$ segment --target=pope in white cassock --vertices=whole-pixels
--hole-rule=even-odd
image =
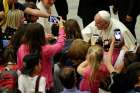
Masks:
[[[118,20],[111,18],[110,14],[106,11],[102,10],[103,11],[99,11],[95,16],[95,20],[92,22],[86,27],[82,30],[82,34],[84,41],[89,42],[91,39],[91,44],[94,45],[96,41],[95,37],[94,39],[93,36],[94,34],[98,35],[103,38],[102,39],[102,40],[111,39],[112,37],[113,35],[114,37],[114,30],[116,29],[120,29],[122,37],[123,37],[125,46],[129,49],[134,49],[135,47],[136,40],[127,27],[122,23]]]
[[[106,11],[102,10],[103,11],[100,11],[96,14],[93,22],[92,22],[82,30],[82,34],[84,41],[88,42],[90,41],[92,46],[93,45],[96,43],[97,39],[94,35],[97,35],[101,37],[102,39],[102,41],[107,40],[111,40],[114,35],[114,30],[118,29],[120,30],[122,39],[124,39],[124,44],[127,48],[129,50],[135,50],[136,46],[136,40],[127,27],[122,23],[118,20],[111,18],[110,14]],[[124,65],[123,58],[124,60],[124,55],[126,51],[122,48],[119,53],[117,59],[116,59],[114,67],[118,68],[119,69]],[[116,55],[116,52],[115,53]]]

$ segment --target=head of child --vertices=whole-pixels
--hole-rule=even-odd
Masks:
[[[68,20],[64,23],[66,35],[67,40],[68,39],[72,39],[81,38],[82,40],[82,37],[80,27],[77,21],[73,19],[70,19]]]
[[[91,67],[91,71],[92,69],[91,74],[92,77],[89,78],[92,80],[96,78],[96,73],[99,69],[101,63],[102,65],[103,59],[103,52],[104,54],[103,49],[102,47],[98,45],[93,45],[95,46],[92,46],[88,49],[87,56],[86,60]]]
[[[63,86],[67,89],[71,89],[75,87],[76,81],[76,73],[74,69],[70,67],[65,67],[60,71],[59,76],[60,80]]]
[[[12,11],[9,11],[6,17],[7,18],[6,21],[7,26],[8,26],[14,29],[18,29],[20,26],[24,24],[24,20],[25,20],[24,16],[24,12],[20,10],[16,9]]]
[[[134,88],[135,87],[140,87],[140,62],[134,62],[128,66],[129,82],[130,81],[131,81]]]
[[[140,62],[140,57],[139,59],[140,53],[140,46],[138,46],[136,50],[136,52],[131,51],[127,51],[124,56],[124,65],[122,71],[122,72],[126,72],[128,67],[128,66],[135,62]]]
[[[30,53],[34,53],[37,49],[37,51],[41,51],[42,48],[40,47],[46,44],[45,34],[44,29],[42,25],[38,23],[31,23],[27,25],[25,34],[24,35],[22,39],[22,41],[23,43],[28,45],[30,50]]]
[[[24,67],[22,73],[23,74],[30,76],[39,75],[41,69],[41,65],[39,61],[40,59],[39,58],[39,54],[35,53],[36,54],[32,54],[26,55],[23,59],[24,63]]]
[[[67,55],[68,55],[71,60],[72,58],[72,62],[73,62],[75,66],[77,66],[83,61],[86,59],[86,55],[89,47],[90,45],[86,42],[81,39],[77,39],[73,40],[73,41],[68,51]]]

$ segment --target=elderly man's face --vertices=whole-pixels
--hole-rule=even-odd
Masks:
[[[52,6],[54,4],[55,0],[42,0],[44,5],[46,6],[44,7],[48,7],[48,8]]]
[[[95,18],[95,26],[100,30],[104,30],[108,28],[109,24],[109,22],[107,22],[98,15],[96,15]]]

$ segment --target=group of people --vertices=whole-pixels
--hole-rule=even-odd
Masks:
[[[70,93],[100,93],[101,89],[107,91],[111,93],[135,93],[140,92],[140,47],[136,40],[134,35],[131,32],[132,30],[126,27],[121,21],[112,18],[109,12],[109,5],[113,5],[118,7],[119,3],[100,0],[86,0],[89,6],[84,5],[87,8],[80,8],[83,7],[84,0],[80,0],[79,5],[79,10],[78,15],[83,19],[84,28],[81,30],[79,25],[77,21],[73,19],[67,19],[68,8],[67,4],[65,0],[63,2],[66,8],[60,7],[62,3],[60,2],[63,0],[42,0],[38,1],[34,0],[26,0],[26,4],[22,4],[14,0],[2,0],[0,3],[0,38],[1,42],[0,47],[0,92],[3,93]],[[60,16],[56,23],[52,23],[48,20],[51,16],[55,16],[56,10]],[[4,78],[5,71],[9,71],[11,75],[15,74],[18,76],[15,78],[9,78],[11,77]],[[85,11],[90,13],[83,13],[86,15],[81,15],[80,11]],[[66,11],[58,10],[61,8],[67,9]]]

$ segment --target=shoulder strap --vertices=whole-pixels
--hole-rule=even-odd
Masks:
[[[40,74],[37,78],[35,88],[35,93],[37,93],[39,89],[39,83],[41,76]]]

